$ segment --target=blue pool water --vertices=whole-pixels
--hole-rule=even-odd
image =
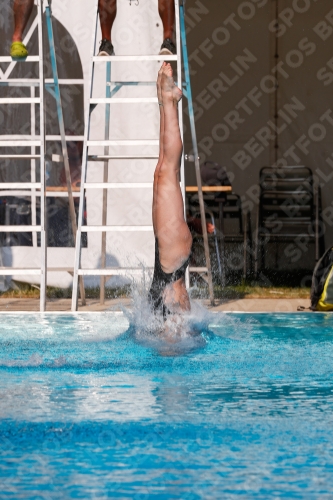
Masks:
[[[333,317],[328,314],[212,314],[201,326],[200,342],[174,354],[160,346],[139,338],[124,315],[105,314],[51,315],[1,315],[0,350],[0,499],[136,499],[263,499],[280,498],[333,499]]]

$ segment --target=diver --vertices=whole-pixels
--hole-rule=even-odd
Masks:
[[[171,65],[164,62],[158,74],[157,85],[157,91],[160,113],[160,136],[159,157],[154,176],[152,215],[155,240],[155,263],[153,279],[149,293],[149,300],[155,312],[160,312],[165,319],[171,314],[183,313],[190,311],[190,302],[185,283],[185,272],[188,265],[191,251],[192,239],[191,233],[184,217],[184,207],[180,184],[180,165],[183,146],[180,133],[178,118],[178,103],[182,96],[182,92],[174,83]]]

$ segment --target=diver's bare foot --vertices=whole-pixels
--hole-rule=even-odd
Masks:
[[[164,61],[158,73],[157,84],[156,83],[157,89],[158,104],[162,105],[162,94],[161,83],[163,71],[163,69],[166,63]]]
[[[174,84],[172,66],[168,63],[162,66],[162,74],[161,83],[162,97],[163,101],[166,100],[170,100],[170,95],[174,103],[178,103],[182,97],[182,91]]]

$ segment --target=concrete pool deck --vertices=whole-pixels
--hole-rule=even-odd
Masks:
[[[308,308],[310,305],[310,299],[274,299],[266,298],[250,299],[243,298],[243,299],[215,300],[215,306],[211,306],[208,300],[199,300],[207,309],[216,312],[220,311],[243,312],[296,312],[298,307],[301,306]],[[0,312],[10,312],[39,311],[39,299],[19,298],[0,298]],[[110,299],[106,300],[104,305],[100,305],[99,299],[87,299],[87,305],[83,307],[79,305],[79,311],[86,312],[100,312],[110,310],[121,311],[123,307],[131,307],[131,298],[119,298],[117,299]],[[69,312],[71,309],[71,299],[48,299],[47,304],[46,311],[55,312]]]

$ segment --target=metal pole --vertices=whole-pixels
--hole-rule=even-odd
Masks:
[[[220,243],[220,251],[222,268],[221,279],[221,287],[225,287],[226,283],[225,268],[225,250],[224,229],[224,214],[223,207],[224,199],[221,197],[218,202],[219,202],[219,221]]]
[[[182,53],[181,46],[180,19],[180,15],[179,0],[175,0],[175,10],[176,32],[177,61],[177,86],[182,90],[182,72],[181,57]],[[181,159],[180,171],[181,189],[184,205],[184,215],[186,220],[186,203],[185,180],[185,171],[184,154],[182,154]],[[183,101],[181,100],[178,104],[178,118],[180,134],[182,142],[184,142],[183,131]],[[187,268],[185,278],[186,283],[186,287],[189,288],[190,284],[189,273],[189,268]]]
[[[275,130],[278,130],[278,117],[279,119],[278,110],[278,90],[279,86],[278,82],[279,78],[279,74],[277,69],[277,65],[279,57],[279,39],[277,35],[277,30],[275,30],[275,50],[274,57],[275,67],[274,76],[276,80],[274,96],[274,114]],[[277,164],[279,153],[279,136],[275,131],[274,146],[274,163]],[[279,10],[279,0],[276,0],[275,19],[278,20]],[[277,23],[280,21],[276,21]]]
[[[179,13],[180,11],[180,29],[183,57],[186,87],[186,95],[188,102],[189,113],[192,142],[195,166],[196,177],[198,189],[198,194],[202,227],[202,231],[204,242],[205,256],[208,278],[209,296],[212,305],[214,305],[214,293],[212,279],[211,263],[210,258],[208,239],[206,221],[205,210],[202,190],[202,186],[199,161],[197,141],[195,124],[193,106],[191,87],[186,39],[186,35],[183,0],[180,0]]]
[[[82,164],[81,179],[80,200],[78,220],[78,227],[75,252],[72,300],[72,311],[77,311],[78,280],[78,274],[81,256],[81,237],[83,217],[84,207],[84,185],[86,178],[88,155],[88,141],[90,129],[90,99],[92,95],[93,86],[94,63],[93,59],[96,42],[97,33],[98,11],[98,0],[96,0],[94,7],[94,19],[92,40],[90,58],[91,63],[89,75],[88,86],[86,93],[85,122],[83,153]]]
[[[318,186],[314,186],[314,190],[315,210],[315,262],[317,263],[319,259],[320,250],[319,247],[319,193],[320,187]]]
[[[70,169],[68,155],[65,130],[60,90],[58,74],[56,58],[54,42],[54,38],[50,5],[48,0],[44,0],[46,1],[45,11],[48,36],[50,51],[50,56],[54,85],[54,95],[56,103],[61,141],[62,151],[62,155],[64,163],[69,203],[69,210],[73,236],[75,246],[76,242],[77,228],[74,200],[72,190]],[[79,278],[80,284],[80,296],[81,294],[82,305],[85,305],[85,293],[83,279],[82,277]]]
[[[247,213],[245,213],[243,219],[243,229],[244,233],[243,242],[243,260],[244,258],[243,267],[243,280],[245,283],[245,281],[247,277],[247,251],[248,245],[247,230],[248,232],[247,225]]]
[[[111,98],[111,62],[106,62],[106,98]],[[103,189],[102,212],[102,226],[106,226],[107,218],[107,196],[108,192],[107,189]],[[105,112],[105,140],[109,140],[110,124],[110,103],[106,103]],[[106,232],[102,232],[101,264],[101,268],[105,270],[106,264]],[[105,290],[106,276],[100,276],[100,303],[102,306],[105,302]],[[103,170],[103,183],[108,183],[108,160],[105,160]],[[107,145],[104,149],[104,155],[107,156],[109,155],[109,148]]]
[[[36,206],[37,200],[36,193],[36,189],[33,188],[31,191],[31,221],[32,225],[37,225],[37,213]],[[36,137],[36,115],[35,104],[31,103],[31,136]],[[36,184],[36,159],[31,159],[30,163],[31,169],[31,182]],[[37,233],[33,231],[32,235],[32,239],[33,247],[37,249]],[[33,99],[35,96],[35,88],[33,85],[30,89],[30,94]],[[31,146],[31,155],[36,155],[36,146]]]
[[[46,308],[46,284],[47,262],[46,247],[47,243],[46,234],[46,215],[45,206],[46,202],[45,183],[45,87],[44,68],[43,45],[43,30],[42,7],[42,0],[38,0],[37,6],[38,12],[38,38],[39,60],[39,78],[40,108],[40,179],[41,185],[40,208],[41,242],[41,270],[40,293],[40,311],[44,312]]]

